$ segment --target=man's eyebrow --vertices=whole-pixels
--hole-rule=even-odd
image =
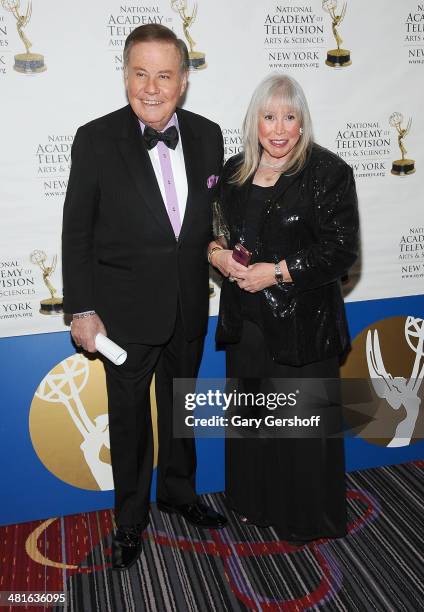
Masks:
[[[174,71],[171,69],[163,69],[165,70],[160,70],[156,73],[159,74],[172,74]],[[141,66],[136,65],[132,67],[135,70],[142,70],[148,73],[149,71],[145,68]]]

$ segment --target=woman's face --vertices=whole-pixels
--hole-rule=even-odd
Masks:
[[[272,97],[264,110],[259,114],[258,131],[259,141],[263,148],[263,156],[266,161],[278,160],[282,163],[288,161],[292,155],[293,150],[300,137],[300,131],[301,125],[299,112],[293,110],[288,106],[281,104],[281,100],[277,97]]]

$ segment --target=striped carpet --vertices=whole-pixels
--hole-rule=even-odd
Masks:
[[[359,612],[370,611],[418,612],[424,608],[424,528],[424,461],[366,470],[348,474],[349,536],[335,541],[322,540],[298,549],[278,540],[272,529],[260,529],[239,524],[231,515],[229,527],[219,531],[195,529],[177,517],[160,513],[153,504],[150,525],[146,534],[143,553],[138,563],[127,572],[119,573],[110,571],[112,516],[109,511],[95,512],[0,528],[1,558],[0,591],[67,591],[66,610],[78,612],[109,612],[132,611],[139,612],[257,611],[299,611],[306,610]],[[216,510],[226,513],[222,493],[203,496]],[[43,610],[41,606],[26,609]]]

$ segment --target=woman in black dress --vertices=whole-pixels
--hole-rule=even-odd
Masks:
[[[255,91],[243,122],[244,152],[227,161],[218,186],[215,213],[215,241],[209,245],[208,260],[224,275],[217,332],[217,343],[226,347],[227,377],[242,379],[245,392],[260,379],[300,379],[306,381],[338,380],[340,358],[349,348],[349,337],[340,281],[357,257],[358,213],[354,178],[351,168],[338,156],[314,143],[308,105],[300,85],[290,76],[273,74],[265,78]],[[306,438],[299,432],[288,438],[262,437],[226,440],[226,496],[229,507],[239,514],[244,522],[273,526],[282,539],[298,543],[324,537],[342,537],[346,532],[344,444],[342,435],[329,438],[328,431],[341,431],[341,409],[334,397],[327,400],[318,436]],[[246,267],[232,259],[233,249],[239,243],[252,253],[250,265]],[[308,413],[314,414],[317,407],[312,405]],[[308,405],[298,409],[308,412]]]

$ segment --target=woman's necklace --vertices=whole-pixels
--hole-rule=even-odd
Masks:
[[[269,168],[277,172],[277,171],[281,171],[284,168],[285,162],[282,164],[272,164],[267,162],[263,160],[262,159],[259,163],[259,166]]]

